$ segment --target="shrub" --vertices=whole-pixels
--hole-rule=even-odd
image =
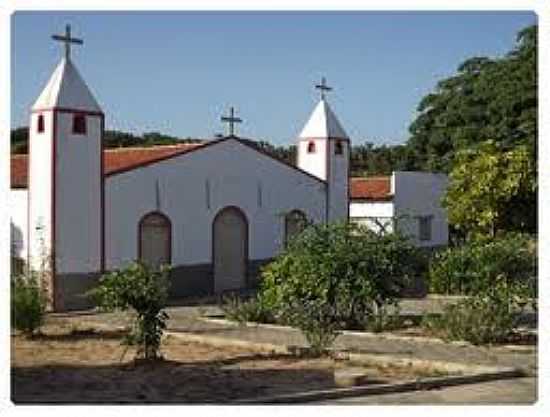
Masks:
[[[243,324],[247,322],[258,322],[262,323],[275,321],[260,299],[255,297],[244,301],[237,296],[227,296],[222,299],[220,307],[228,319]]]
[[[44,289],[40,286],[37,274],[32,271],[26,274],[16,275],[12,276],[11,285],[11,311],[12,327],[20,331],[29,336],[34,334],[42,326],[45,316],[47,300]]]
[[[454,304],[446,306],[441,316],[432,315],[424,318],[423,325],[427,330],[446,340],[465,340],[475,344],[500,343],[508,340],[518,323],[519,314],[523,309],[524,304],[523,299],[524,289],[522,284],[510,284],[501,278],[493,284],[492,288],[483,291]]]
[[[467,242],[462,246],[451,248],[437,254],[432,262],[429,273],[430,291],[439,293],[458,294],[476,294],[490,289],[496,280],[501,278],[510,283],[524,283],[529,287],[531,297],[536,297],[537,258],[536,250],[533,244],[533,239],[525,235],[511,234],[492,240],[478,240]]]
[[[386,305],[393,302],[409,279],[416,271],[420,253],[402,236],[395,234],[379,235],[362,226],[344,223],[326,225],[312,225],[292,240],[285,251],[262,271],[262,281],[259,297],[265,308],[272,312],[276,319],[298,327],[303,331],[310,343],[324,344],[334,341],[336,328],[364,326],[371,319]]]
[[[164,310],[168,293],[168,268],[164,267],[159,270],[155,270],[140,262],[133,262],[127,268],[114,271],[105,275],[101,278],[98,286],[88,293],[103,311],[130,310],[136,314],[130,331],[125,339],[125,344],[138,346],[137,357],[149,360],[158,359],[162,336],[169,315]]]

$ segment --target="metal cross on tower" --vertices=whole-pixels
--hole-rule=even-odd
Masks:
[[[325,77],[322,77],[321,82],[320,84],[315,85],[315,88],[319,90],[320,90],[321,98],[322,99],[326,98],[325,97],[325,93],[331,91],[333,87],[329,87],[326,83],[326,81]]]
[[[52,35],[52,39],[59,41],[64,43],[65,51],[65,58],[69,60],[70,54],[70,47],[71,43],[76,44],[83,44],[83,40],[82,39],[74,38],[71,37],[71,27],[70,25],[66,25],[65,31],[65,35]]]
[[[230,115],[228,116],[223,116],[221,117],[221,121],[229,124],[229,136],[234,136],[234,125],[237,123],[242,123],[242,119],[234,116],[234,108],[230,106]]]

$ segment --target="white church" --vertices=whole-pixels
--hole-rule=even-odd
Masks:
[[[270,261],[285,247],[285,242],[307,222],[322,223],[354,219],[377,227],[400,212],[411,212],[417,224],[407,226],[419,245],[438,246],[447,244],[447,222],[438,202],[447,180],[441,176],[425,173],[393,173],[385,194],[377,190],[379,179],[350,179],[350,140],[323,95],[328,88],[324,82],[317,86],[321,91],[321,98],[297,139],[297,167],[267,155],[250,142],[233,135],[233,123],[240,121],[233,114],[223,119],[231,124],[231,135],[202,143],[142,148],[103,149],[105,115],[70,57],[70,44],[83,42],[71,37],[69,26],[66,35],[53,37],[65,43],[65,54],[32,107],[30,114],[28,155],[14,155],[11,160],[12,184],[9,203],[12,235],[12,251],[35,269],[43,268],[45,257],[49,259],[54,309],[59,311],[87,306],[90,302],[82,295],[95,284],[102,272],[119,268],[136,258],[154,265],[166,263],[172,266],[170,295],[176,297],[210,294],[256,286],[260,266]]]

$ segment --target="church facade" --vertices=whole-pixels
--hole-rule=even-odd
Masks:
[[[45,259],[52,276],[51,285],[55,310],[79,308],[89,304],[83,294],[95,284],[102,272],[121,267],[137,258],[153,265],[171,264],[171,296],[180,296],[209,294],[255,286],[259,267],[275,257],[285,247],[285,242],[307,222],[321,223],[348,219],[350,140],[323,96],[298,138],[298,166],[289,165],[264,153],[251,142],[233,135],[196,144],[107,150],[103,148],[105,115],[67,52],[31,109],[29,128],[29,154],[12,158],[12,235],[15,227],[19,240],[18,256],[26,260],[31,267],[38,270],[45,267]],[[14,171],[26,171],[27,177],[13,184]]]
[[[30,111],[28,155],[12,155],[11,162],[10,220],[13,259],[23,259],[32,269],[48,272],[53,310],[79,309],[91,305],[84,293],[95,285],[103,272],[123,267],[131,261],[140,260],[157,267],[167,263],[171,268],[171,297],[197,296],[257,286],[260,267],[278,255],[291,237],[300,232],[307,223],[325,223],[350,220],[365,224],[377,231],[390,231],[398,225],[419,246],[443,246],[448,242],[447,220],[439,202],[446,186],[446,177],[437,174],[397,172],[385,178],[350,178],[350,140],[325,98],[327,87],[324,79],[315,87],[321,91],[321,98],[297,138],[297,165],[290,165],[265,153],[252,141],[234,135],[233,123],[241,121],[233,114],[221,119],[230,123],[230,135],[199,143],[136,148],[104,149],[105,114],[70,58],[70,44],[83,42],[71,37],[69,26],[65,36],[54,35],[54,39],[65,42],[65,54]],[[401,221],[404,215],[409,219],[406,224]]]

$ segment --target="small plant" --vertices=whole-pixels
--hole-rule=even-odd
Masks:
[[[287,324],[296,327],[300,329],[307,341],[309,346],[309,355],[315,357],[321,356],[327,353],[327,350],[332,346],[338,335],[343,323],[338,316],[338,308],[334,306],[323,304],[317,300],[307,300],[305,301],[295,300],[290,304],[283,306],[279,312],[281,320]]]
[[[233,295],[224,297],[220,306],[227,319],[243,324],[247,322],[260,322],[258,323],[272,322],[273,320],[272,316],[262,303],[261,300],[255,297],[243,301],[237,296]]]
[[[163,331],[166,329],[166,322],[169,317],[164,310],[168,293],[168,278],[169,268],[163,267],[159,270],[155,270],[145,264],[138,262],[134,262],[126,268],[114,271],[103,276],[100,280],[98,287],[88,293],[103,311],[128,310],[134,311],[135,315],[130,331],[124,341],[128,345],[138,345],[137,355],[137,359],[153,360],[161,358],[159,353]]]
[[[524,290],[519,285],[509,285],[502,279],[494,283],[493,288],[489,289],[467,298],[455,304],[446,306],[441,316],[433,315],[425,316],[422,325],[430,332],[447,340],[464,340],[476,345],[507,342],[517,325],[519,314],[523,309],[525,304],[523,296]]]
[[[12,276],[11,287],[11,311],[12,327],[13,327],[28,336],[34,335],[40,328],[44,322],[46,309],[47,300],[43,288],[41,288],[37,274],[33,272],[29,272],[25,274]]]
[[[397,302],[382,306],[364,318],[362,328],[365,330],[376,333],[400,329],[404,327],[404,321],[401,316],[399,306]],[[393,312],[389,310],[393,308]]]

